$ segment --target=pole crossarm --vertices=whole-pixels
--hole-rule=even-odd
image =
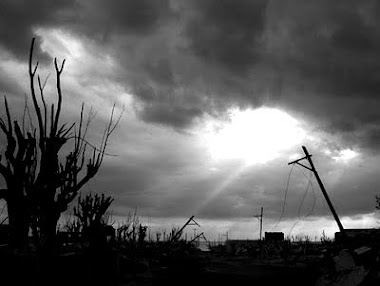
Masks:
[[[192,239],[190,242],[193,242],[199,238],[203,238],[206,242],[208,241],[204,234],[204,232],[201,233]]]
[[[301,161],[308,158],[308,156],[303,157],[301,158],[288,163],[288,165],[294,164],[299,162],[300,161]],[[310,157],[313,155],[309,155]]]
[[[294,161],[288,163],[288,165],[298,164],[299,165],[311,171],[313,171],[313,169],[309,167],[304,165],[305,164],[303,164],[299,162],[306,159],[308,160],[310,160],[308,159],[312,157],[312,155],[309,155],[304,157],[303,157]]]
[[[193,219],[186,225],[195,225],[199,227],[202,227]]]

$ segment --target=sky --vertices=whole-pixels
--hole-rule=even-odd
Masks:
[[[94,0],[30,1],[6,0],[0,2],[0,93],[7,96],[12,112],[21,116],[25,97],[29,98],[27,67],[28,53],[32,37],[36,37],[35,58],[40,62],[39,71],[42,78],[47,78],[46,92],[51,103],[56,99],[53,58],[67,59],[61,81],[64,95],[62,122],[78,121],[81,102],[98,113],[87,137],[97,145],[115,102],[118,114],[124,110],[121,120],[109,141],[107,156],[97,176],[83,188],[83,192],[93,191],[113,196],[112,214],[116,221],[122,221],[128,213],[136,209],[141,220],[156,230],[180,226],[193,214],[206,236],[214,240],[228,232],[230,238],[258,238],[259,222],[256,217],[264,207],[264,231],[283,231],[285,235],[317,237],[324,232],[331,236],[339,230],[314,178],[307,169],[287,163],[304,156],[301,146],[306,146],[345,228],[379,227],[375,196],[380,193],[380,97],[380,6],[378,1],[342,1],[168,0]]]

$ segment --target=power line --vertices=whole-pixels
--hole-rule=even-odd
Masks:
[[[302,173],[305,176],[308,181],[308,183],[304,192],[302,199],[298,208],[298,214],[296,222],[293,224],[289,232],[289,237],[292,232],[294,228],[299,222],[301,220],[301,210],[305,199],[307,195],[310,188],[311,187],[313,191],[313,194],[314,196],[312,209],[302,218],[303,219],[310,215],[314,210],[315,204],[315,192],[312,183],[311,178],[313,173],[310,171],[309,177],[304,173],[302,169],[300,169],[297,165],[297,167]]]
[[[304,218],[305,218],[312,214],[314,211],[316,203],[316,193],[312,183],[310,185],[313,192],[313,204],[311,210],[310,209],[309,213],[306,214]]]
[[[299,205],[298,210],[298,214],[297,212],[298,218],[299,220],[301,215],[301,210],[306,197],[310,188],[310,181],[308,181],[307,186],[305,189],[304,193],[302,197],[302,199]]]
[[[291,175],[293,171],[294,165],[292,165],[291,170],[289,172],[287,180],[286,187],[284,193],[284,199],[282,209],[281,215],[280,215],[279,219],[276,224],[275,227],[276,228],[282,219],[283,215],[284,215],[286,202],[288,190],[290,181]]]
[[[312,175],[313,177],[313,173],[314,172],[310,171],[309,176],[297,165],[296,164],[297,169],[301,172],[308,181],[308,183],[303,196],[300,204],[298,208],[298,213],[297,220],[292,226],[289,232],[289,236],[291,234],[294,228],[299,222],[299,221],[304,219],[311,215],[314,211],[316,203],[316,193],[314,188],[313,183],[311,180]],[[312,206],[310,210],[306,215],[301,218],[301,210],[306,197],[310,189],[310,187],[313,193],[313,202]]]
[[[305,173],[300,167],[296,165],[296,166],[302,173],[307,179],[309,183],[303,197],[298,213],[298,217],[300,217],[300,210],[309,189],[311,186],[311,188],[313,192],[313,204],[311,210],[303,217],[305,218],[312,214],[315,208],[316,200],[316,194],[311,178],[313,176],[313,172],[310,171],[309,176],[309,178]]]

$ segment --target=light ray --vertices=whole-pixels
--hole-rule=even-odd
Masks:
[[[245,165],[241,165],[241,166],[237,168],[228,176],[223,180],[213,189],[203,201],[202,204],[197,207],[197,212],[199,212],[203,209],[211,202],[217,197],[221,195],[239,176],[246,168],[246,166]]]

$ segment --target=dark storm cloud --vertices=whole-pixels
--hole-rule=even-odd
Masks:
[[[172,88],[161,86],[158,88],[154,88],[147,85],[141,85],[137,82],[133,90],[134,93],[140,101],[136,110],[140,117],[142,119],[147,122],[151,122],[173,127],[179,131],[188,128],[194,118],[201,116],[204,112],[199,108],[184,104],[181,98],[174,92]]]
[[[170,85],[174,84],[174,77],[170,62],[168,59],[160,59],[154,62],[148,62],[143,64],[144,68],[151,78],[155,81],[159,83]]]
[[[190,42],[189,47],[195,54],[211,64],[216,63],[229,70],[239,71],[244,71],[248,69],[259,60],[260,52],[260,39],[262,35],[265,21],[266,1],[257,1],[245,0],[241,1],[225,0],[220,1],[216,0],[210,1],[195,1],[191,2],[194,10],[185,28],[185,34]]]
[[[202,111],[198,109],[194,108],[187,108],[183,106],[172,106],[168,104],[163,105],[155,104],[154,105],[146,106],[144,107],[144,111],[142,115],[142,119],[146,120],[148,122],[154,122],[166,125],[170,125],[180,130],[186,128],[189,124],[193,118],[199,117],[202,113]]]
[[[357,130],[368,129],[368,137],[372,137],[372,124],[380,124],[377,96],[379,89],[380,58],[378,52],[380,45],[380,30],[378,20],[379,9],[369,1],[347,5],[340,1],[332,3],[327,1],[285,1],[281,2],[249,1],[186,1],[176,11],[179,18],[172,19],[172,25],[182,31],[171,40],[179,38],[184,41],[180,48],[164,42],[160,48],[145,52],[143,58],[137,57],[134,62],[141,77],[132,85],[134,93],[146,106],[140,110],[141,118],[149,122],[156,122],[186,128],[198,117],[205,113],[214,114],[233,105],[238,106],[283,105],[292,111],[302,113],[319,125],[321,129],[334,133],[344,132],[354,143]],[[140,87],[141,83],[146,86],[148,82],[153,82],[152,88]],[[185,87],[192,91],[185,94],[178,87]],[[180,105],[187,107],[184,113]],[[361,144],[371,140],[363,140]]]
[[[70,23],[77,32],[81,32],[88,36],[105,42],[116,34],[135,34],[144,35],[152,32],[164,22],[168,19],[173,16],[169,4],[169,0],[149,1],[151,0],[126,0],[128,1],[118,0],[109,1],[101,0],[92,1],[86,0],[79,0],[78,4],[75,22]]]
[[[170,11],[168,8],[169,2],[165,0],[161,1],[134,0],[122,1],[117,0],[111,1],[64,0],[60,1],[39,0],[33,1],[9,1],[8,0],[0,2],[0,37],[1,45],[13,53],[18,57],[26,57],[31,38],[34,36],[33,29],[40,27],[46,27],[50,28],[55,27],[69,27],[85,34],[91,37],[106,39],[109,33],[145,33],[154,29],[162,18],[161,14]]]
[[[39,1],[2,1],[0,5],[0,45],[19,59],[27,60],[31,38],[35,36],[34,30],[40,28],[46,29],[55,28],[67,30],[74,35],[80,35],[83,39],[87,39],[100,44],[106,54],[112,50],[115,43],[115,38],[122,37],[132,38],[130,47],[125,47],[122,42],[116,40],[117,57],[122,58],[132,56],[130,51],[138,49],[135,44],[140,39],[149,37],[170,19],[175,16],[170,7],[168,0],[152,1],[141,0],[113,1],[100,0],[96,1],[79,0],[53,1],[37,0]],[[171,85],[173,82],[170,64],[166,58],[155,59],[148,55],[149,61],[142,59],[147,56],[143,54],[141,58],[136,59],[136,63],[130,65],[130,61],[120,61],[128,67],[121,67],[128,71],[126,76],[120,80],[129,90],[131,86],[127,83],[141,72],[147,75],[138,76],[140,82],[132,84],[132,89],[139,90],[139,86],[144,84],[145,79],[151,79],[159,84]],[[157,118],[160,123],[170,124],[174,122],[178,127],[183,125],[176,120],[181,118],[181,112],[173,115],[173,121],[161,120],[160,117],[169,117],[164,114],[157,115],[158,108],[149,107],[146,112],[141,112],[143,118],[147,120],[153,120]],[[35,58],[41,61],[47,58],[39,49],[40,45],[37,38]],[[1,85],[0,90],[9,91],[9,87],[5,82]],[[145,101],[144,95],[146,93],[135,93]],[[149,110],[154,110],[153,114],[147,114]]]
[[[297,49],[297,54],[289,59],[302,76],[309,80],[315,81],[317,90],[345,97],[354,96],[369,96],[380,93],[380,86],[377,74],[380,69],[379,55],[380,41],[380,30],[377,19],[372,21],[367,13],[361,9],[360,4],[344,6],[338,3],[315,2],[311,8],[317,3],[321,7],[315,11],[311,9],[305,12],[308,2],[298,6],[298,12],[293,19],[293,26],[289,27],[290,37]],[[281,16],[286,17],[288,21],[292,15],[280,13],[279,20],[281,24]]]
[[[28,52],[31,40],[34,36],[33,29],[40,26],[57,27],[68,21],[72,20],[72,10],[75,3],[75,0],[52,1],[46,0],[26,1],[18,0],[14,1],[10,0],[0,1],[0,45],[7,49],[8,51],[13,53],[16,57],[24,59],[28,57]],[[38,50],[38,45],[35,46]]]
[[[285,1],[281,2],[271,2],[267,10],[266,35],[266,55],[263,59],[267,65],[277,69],[276,73],[281,77],[280,98],[270,98],[279,102],[292,111],[304,114],[323,130],[333,134],[342,134],[352,146],[359,146],[372,148],[376,146],[376,132],[374,126],[380,125],[380,115],[378,111],[380,87],[380,45],[379,6],[376,1],[333,1]]]
[[[373,124],[380,124],[380,118],[377,112],[377,95],[380,91],[380,57],[378,53],[380,46],[379,6],[376,1],[333,1],[206,1],[101,1],[39,1],[1,1],[0,44],[19,57],[26,56],[33,28],[42,27],[56,27],[67,29],[88,39],[116,58],[121,68],[117,80],[141,102],[138,112],[141,118],[148,122],[164,124],[178,128],[186,128],[204,114],[215,114],[233,105],[245,107],[266,104],[283,105],[293,111],[301,111],[312,119],[323,123],[321,127],[329,132],[343,132],[354,134],[360,128],[368,129],[370,137]],[[354,111],[361,98],[361,111]],[[370,105],[364,102],[373,99]],[[337,110],[338,105],[344,106]]]

